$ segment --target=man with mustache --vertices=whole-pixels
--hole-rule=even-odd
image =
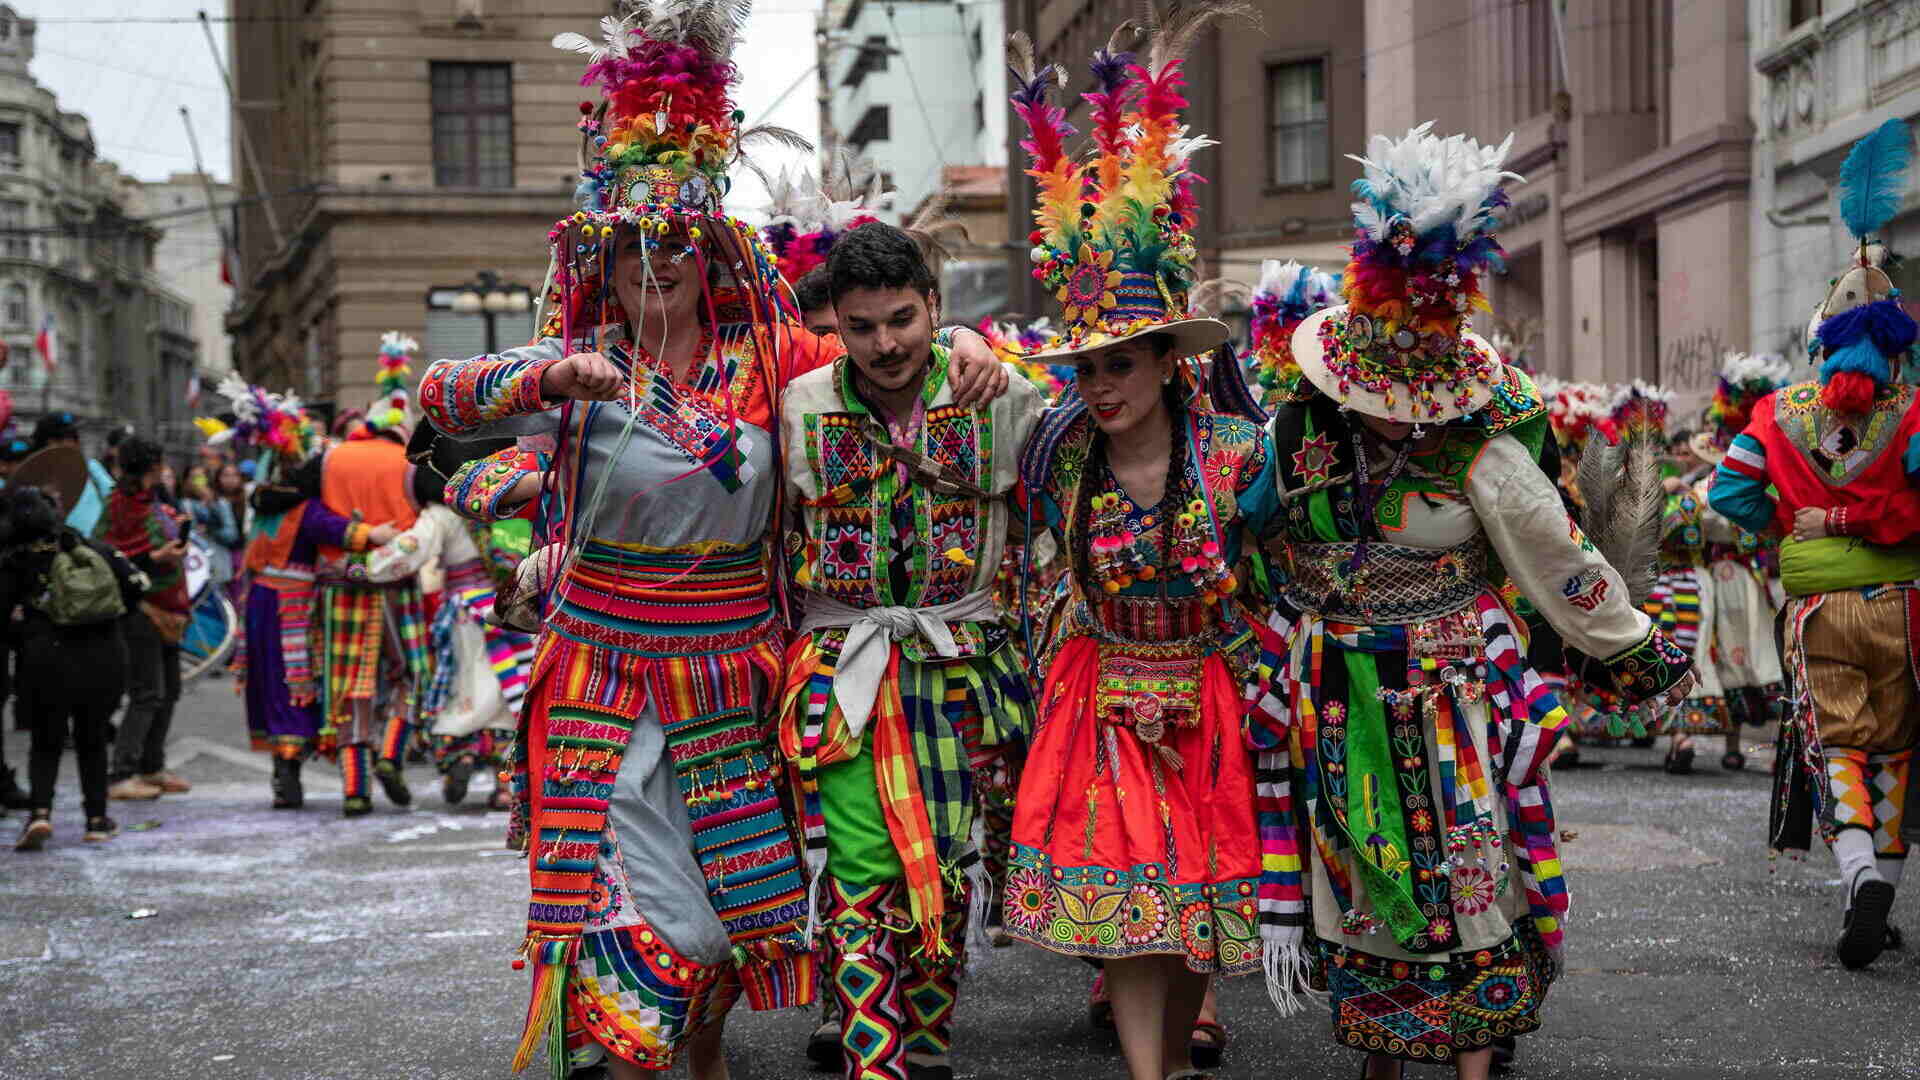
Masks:
[[[827,262],[830,298],[847,356],[793,380],[784,394],[781,424],[786,480],[793,510],[785,526],[785,555],[804,610],[800,634],[788,651],[778,730],[781,748],[803,791],[807,866],[839,1007],[847,1076],[859,1080],[944,1080],[954,1074],[947,1060],[957,972],[969,949],[982,949],[990,889],[980,847],[984,828],[975,788],[1008,784],[1007,754],[1024,746],[1034,711],[1021,660],[993,600],[992,586],[1012,520],[1006,498],[1017,478],[1017,454],[1036,424],[1044,401],[1022,378],[987,407],[960,407],[948,379],[948,353],[933,338],[937,305],[933,276],[913,238],[898,228],[870,222],[838,240]]]

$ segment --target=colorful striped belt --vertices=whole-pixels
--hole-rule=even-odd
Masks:
[[[449,594],[468,589],[493,589],[494,581],[485,564],[479,559],[470,559],[450,565],[444,570],[444,587]]]
[[[590,540],[557,590],[549,607],[548,629],[569,639],[646,656],[686,656],[732,652],[775,638],[780,632],[761,543],[744,546],[711,544],[700,547],[665,550]]]

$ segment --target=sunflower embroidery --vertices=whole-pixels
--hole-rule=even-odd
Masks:
[[[1469,865],[1456,868],[1451,875],[1454,910],[1461,917],[1471,917],[1486,911],[1496,901],[1497,893],[1495,881],[1488,871],[1478,866]]]
[[[1130,891],[1122,911],[1121,936],[1128,945],[1145,945],[1158,940],[1167,923],[1168,915],[1167,905],[1155,888],[1145,885],[1135,885]]]
[[[1063,318],[1068,323],[1096,324],[1102,312],[1116,306],[1117,298],[1113,290],[1122,281],[1122,274],[1111,269],[1114,253],[1110,250],[1096,250],[1089,246],[1083,246],[1075,266],[1069,271],[1066,282],[1056,293],[1056,298],[1064,304]]]
[[[1052,921],[1055,910],[1053,891],[1045,875],[1031,868],[1025,868],[1015,873],[1008,884],[1007,893],[1012,902],[1006,908],[1004,917],[1020,929],[1030,933],[1040,932]]]

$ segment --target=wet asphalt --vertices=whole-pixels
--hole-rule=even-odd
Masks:
[[[217,679],[189,687],[173,732],[170,764],[198,786],[188,795],[113,807],[124,831],[107,845],[83,846],[75,777],[65,763],[52,846],[38,855],[11,851],[20,812],[0,825],[0,1080],[103,1077],[310,1080],[506,1078],[525,1003],[526,977],[510,968],[525,902],[524,863],[501,848],[504,816],[481,810],[489,780],[478,778],[466,806],[446,807],[429,766],[412,767],[415,806],[343,821],[337,780],[311,766],[308,807],[297,814],[268,809],[266,758],[249,754],[233,686]],[[1560,771],[1553,783],[1573,897],[1568,973],[1552,990],[1542,1031],[1522,1039],[1516,1076],[1529,1078],[1920,1077],[1920,955],[1890,952],[1863,974],[1841,970],[1830,949],[1839,929],[1838,886],[1830,856],[1770,865],[1764,850],[1768,755],[1756,746],[1747,772],[1723,773],[1709,757],[1694,777],[1665,776],[1655,750],[1589,750],[1587,768]],[[962,989],[954,1061],[958,1078],[1125,1077],[1113,1036],[1090,1029],[1084,1015],[1089,968],[1016,945]],[[1254,977],[1222,986],[1223,1017],[1232,1035],[1221,1080],[1345,1078],[1359,1073],[1358,1057],[1330,1042],[1325,1012],[1280,1020]],[[734,1080],[801,1080],[812,1076],[801,1051],[814,1018],[809,1012],[734,1015],[727,1036]],[[1920,932],[1920,901],[1902,896],[1894,920]],[[7,722],[7,760],[24,767],[27,740]],[[1412,1068],[1408,1077],[1447,1076],[1451,1070]]]

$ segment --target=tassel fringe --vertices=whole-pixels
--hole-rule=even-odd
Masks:
[[[1262,957],[1266,987],[1270,998],[1282,1017],[1289,1017],[1305,1012],[1309,1001],[1323,1003],[1323,996],[1310,989],[1311,967],[1302,929],[1297,927],[1262,927]]]
[[[808,913],[804,931],[805,940],[810,948],[816,946],[821,926],[821,914],[826,903],[825,891],[827,886],[825,869],[827,854],[824,848],[808,847],[803,854],[803,864],[809,885],[808,898]]]
[[[523,1071],[531,1064],[538,1048],[544,1040],[552,1073],[556,1080],[566,1080],[565,1024],[562,1015],[568,975],[578,939],[535,939],[528,940],[522,951],[533,966],[533,984],[526,1024],[511,1066],[516,1073]]]
[[[964,871],[968,897],[965,933],[966,963],[965,972],[973,976],[986,968],[994,951],[986,930],[987,913],[991,902],[992,883],[984,860],[980,856],[984,843],[984,815],[976,811],[973,823],[973,854]]]

